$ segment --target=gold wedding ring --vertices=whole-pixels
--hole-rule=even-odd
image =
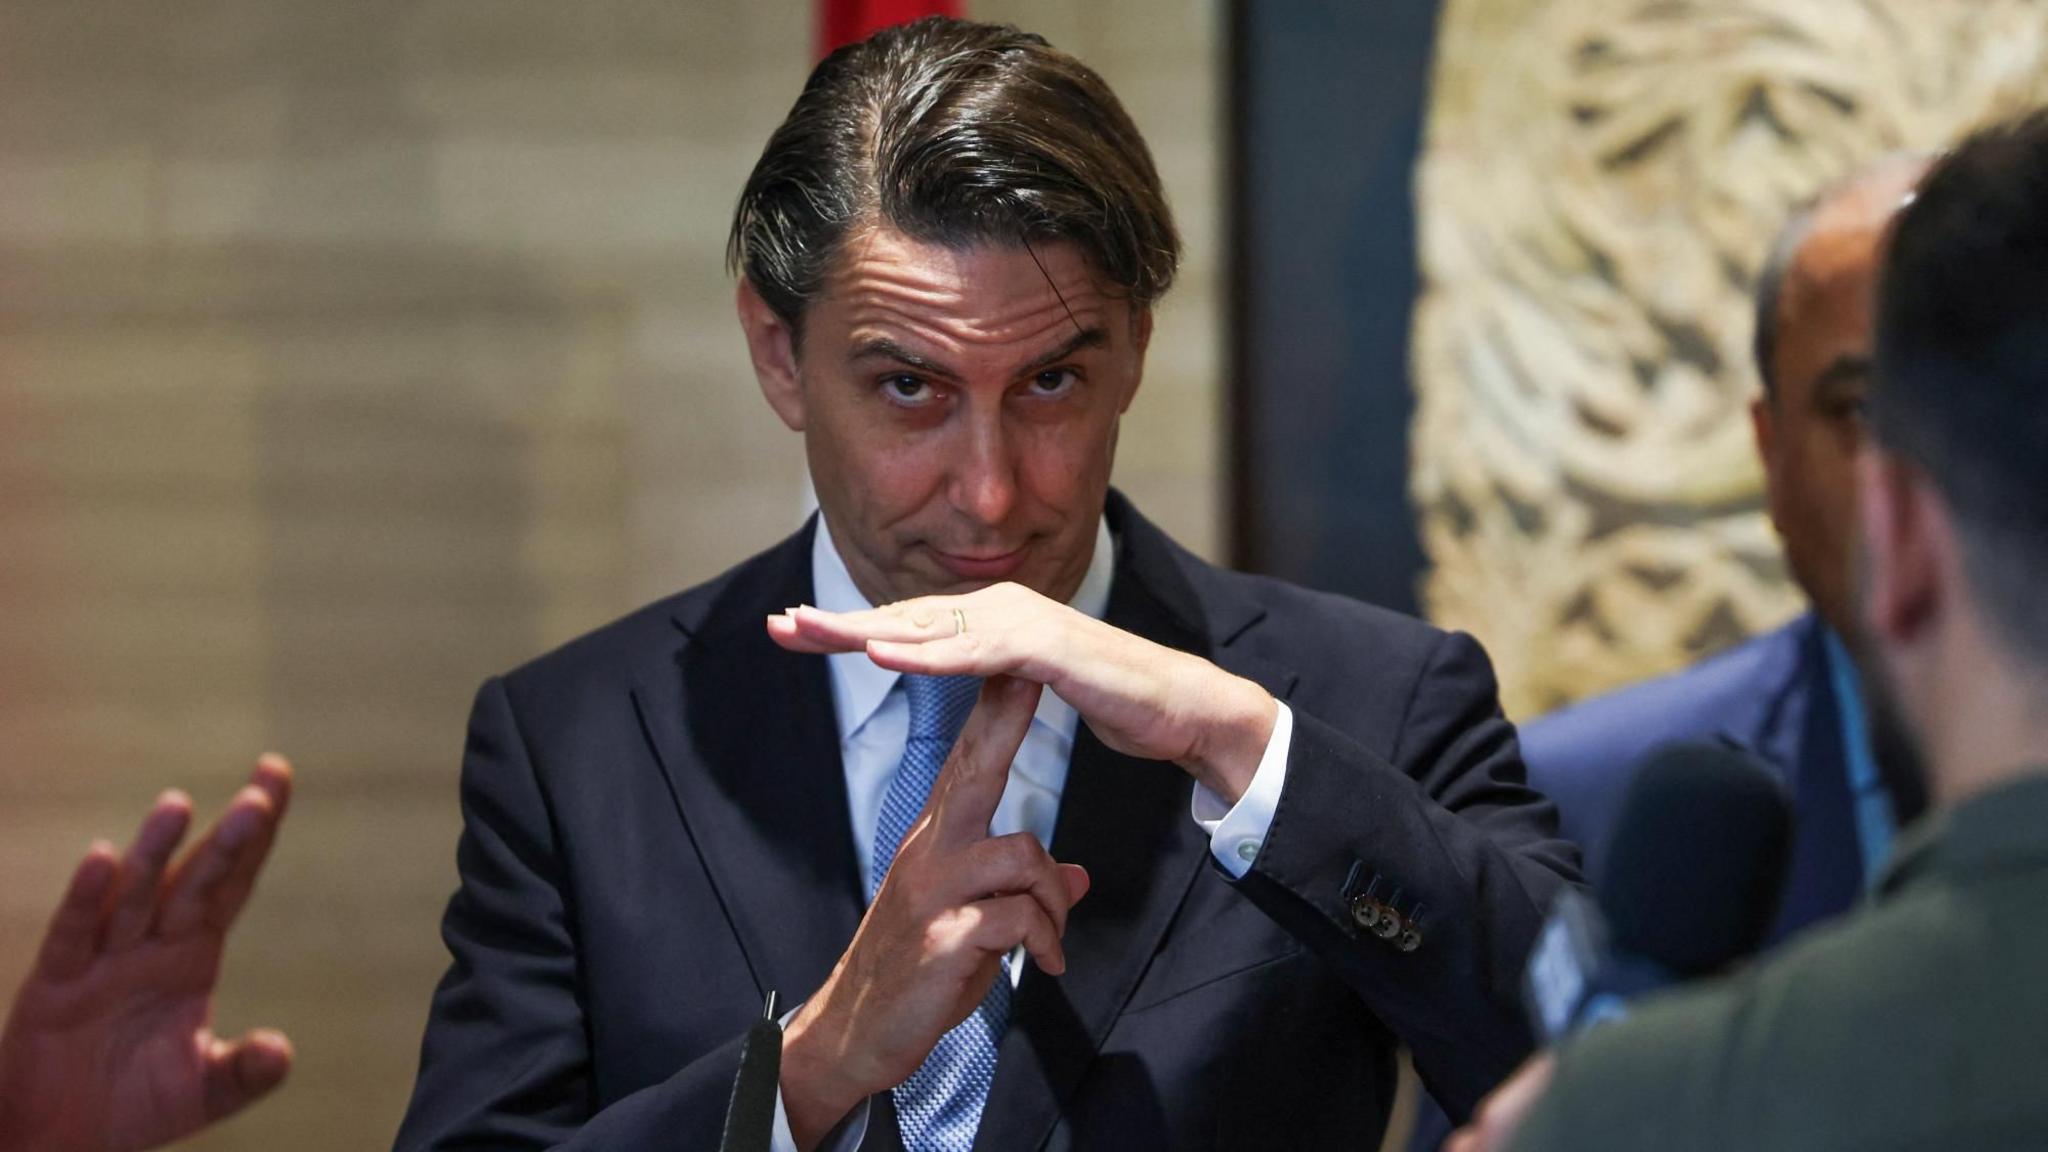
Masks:
[[[951,609],[952,614],[956,628],[955,635],[964,635],[967,631],[966,616],[961,608],[956,607]]]

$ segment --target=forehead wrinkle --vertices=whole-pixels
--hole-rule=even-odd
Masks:
[[[857,340],[871,327],[905,330],[946,344],[998,347],[1027,343],[1052,343],[1070,336],[1077,320],[1083,329],[1108,329],[1102,292],[1092,287],[1063,304],[1048,285],[1043,293],[1024,297],[1003,296],[985,303],[976,298],[984,293],[967,292],[895,269],[872,268],[851,274],[849,313]]]
[[[887,225],[871,223],[850,234],[828,277],[828,295],[837,296],[858,341],[889,333],[912,334],[941,344],[999,346],[1041,341],[1040,353],[1056,347],[1047,335],[1059,329],[1059,340],[1086,329],[1109,329],[1112,297],[1079,250],[1065,243],[1037,249],[999,245],[950,246],[913,239]]]

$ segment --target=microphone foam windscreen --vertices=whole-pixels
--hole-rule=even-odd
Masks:
[[[1720,744],[1679,743],[1651,751],[1626,791],[1597,899],[1618,948],[1658,963],[1683,979],[1705,975],[1755,951],[1773,922],[1789,863],[1793,821],[1791,799],[1775,774],[1753,756]]]

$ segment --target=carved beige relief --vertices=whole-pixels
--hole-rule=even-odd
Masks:
[[[1431,566],[1423,596],[1437,622],[1476,633],[1495,656],[1509,713],[1525,718],[1575,698],[1675,667],[1728,642],[1775,625],[1799,609],[1766,517],[1746,409],[1752,394],[1750,290],[1771,239],[1789,213],[1813,193],[1891,150],[1937,148],[1979,122],[2048,98],[2048,0],[1445,0],[1418,201],[1424,286],[1415,324],[1413,375],[1418,394],[1411,485]]]

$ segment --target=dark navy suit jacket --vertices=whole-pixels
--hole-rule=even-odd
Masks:
[[[1778,771],[1795,800],[1796,834],[1793,857],[1770,943],[1850,908],[1865,888],[1840,717],[1825,650],[1824,624],[1810,612],[1788,624],[1675,673],[1594,698],[1522,725],[1522,745],[1530,783],[1557,803],[1565,836],[1584,847],[1587,877],[1597,887],[1607,862],[1607,851],[1626,788],[1648,752],[1671,741],[1728,740],[1746,749]],[[1424,1102],[1411,1152],[1437,1148],[1449,1129],[1441,1113],[1433,1114]]]
[[[1524,785],[1513,729],[1499,714],[1489,663],[1473,641],[1355,602],[1212,568],[1178,547],[1113,493],[1108,514],[1119,548],[1109,622],[1256,680],[1290,703],[1296,717],[1286,785],[1252,873],[1230,882],[1190,815],[1190,779],[1174,766],[1121,757],[1080,729],[1051,851],[1090,870],[1094,886],[1069,919],[1064,977],[1027,969],[1015,998],[977,1148],[1372,1148],[1393,1096],[1396,1036],[1409,1043],[1429,1083],[1462,1110],[1529,1050],[1516,990],[1526,954],[1555,890],[1576,876],[1576,851],[1556,837],[1552,806]],[[764,616],[810,599],[810,528],[722,577],[608,626],[481,688],[472,718],[462,780],[461,883],[442,924],[453,962],[435,995],[400,1149],[715,1148],[742,1036],[771,988],[791,1004],[813,994],[851,939],[863,911],[825,660],[773,646]],[[1420,904],[1424,943],[1405,953],[1353,923],[1344,885],[1359,869],[1381,875],[1406,909]],[[899,1146],[887,1094],[877,1096],[865,1148]]]

